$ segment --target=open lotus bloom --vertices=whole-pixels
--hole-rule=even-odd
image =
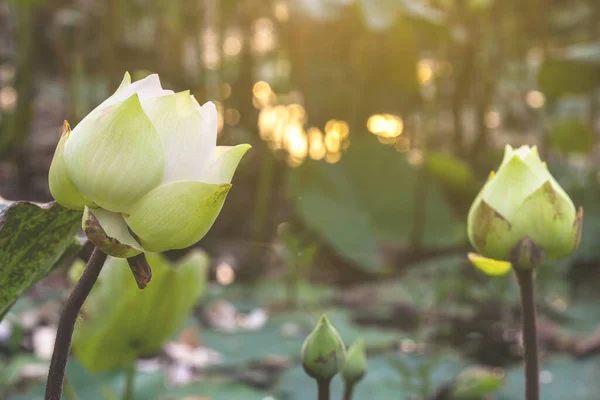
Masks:
[[[162,88],[157,74],[132,83],[130,76],[127,72],[117,91],[89,114],[71,131],[67,122],[54,156],[49,175],[50,191],[59,204],[72,209],[84,209],[83,228],[89,239],[107,253],[116,257],[131,257],[145,250],[156,252],[187,247],[199,241],[208,231],[219,214],[231,185],[231,179],[242,157],[251,146],[246,144],[230,147],[216,146],[217,126],[217,112],[213,103],[209,102],[201,106],[188,91],[177,93]]]
[[[534,253],[542,253],[543,257],[550,259],[557,259],[569,256],[578,246],[581,238],[582,218],[582,208],[577,212],[572,201],[549,172],[545,163],[541,161],[536,147],[523,146],[515,150],[511,146],[506,146],[504,158],[496,174],[492,173],[472,205],[468,217],[468,235],[472,244],[483,256],[499,260],[515,261],[522,266],[529,264],[534,265]]]

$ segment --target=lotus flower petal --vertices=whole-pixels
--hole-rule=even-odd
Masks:
[[[515,223],[520,225],[520,229],[526,233],[535,244],[544,248],[547,258],[552,259],[562,258],[572,253],[576,246],[576,239],[574,223],[576,216],[576,210],[570,198],[555,190],[551,182],[547,181],[524,201],[517,214]]]
[[[221,210],[227,194],[231,188],[231,184],[212,184],[190,181],[165,184],[155,189],[142,198],[133,208],[132,213],[124,219],[140,240],[145,250],[157,252],[188,247],[197,242],[205,235],[213,224]]]
[[[237,167],[242,157],[251,147],[248,143],[235,146],[218,146],[212,157],[208,162],[206,168],[203,172],[202,181],[207,183],[218,184],[230,183]]]
[[[58,203],[67,208],[72,209],[83,209],[86,205],[90,206],[94,204],[78,190],[73,183],[68,173],[64,157],[64,146],[71,132],[68,122],[65,120],[62,135],[55,151],[49,172],[49,185],[50,191]]]
[[[161,138],[163,143],[166,157],[165,162],[165,171],[161,182],[165,183],[190,180],[195,181],[201,181],[202,173],[208,160],[214,152],[216,145],[217,123],[217,112],[213,103],[207,103],[201,107],[195,99],[187,91],[172,95],[164,96],[142,101],[142,105]]]
[[[136,94],[123,102],[103,109],[88,116],[74,129],[66,143],[64,155],[68,173],[76,187],[88,198],[107,211],[129,213],[133,204],[160,183],[163,173],[165,158],[162,142],[153,125],[144,112]]]

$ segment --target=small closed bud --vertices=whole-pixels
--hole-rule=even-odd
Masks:
[[[366,353],[363,339],[357,339],[350,347],[347,354],[347,359],[342,371],[342,376],[346,384],[353,385],[363,379],[367,371],[367,362]]]
[[[330,323],[325,315],[323,315],[315,328],[306,339],[301,350],[301,359],[304,370],[310,376],[315,379],[323,381],[329,381],[342,369],[346,360],[346,350],[343,342],[337,331]]]

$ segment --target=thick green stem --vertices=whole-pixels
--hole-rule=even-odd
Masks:
[[[539,369],[536,324],[536,311],[534,281],[534,269],[520,269],[517,265],[514,269],[520,287],[521,297],[523,328],[522,326],[525,364],[525,379],[526,383],[525,394],[525,400],[539,400]]]
[[[128,367],[126,371],[126,380],[124,389],[122,397],[122,400],[131,400],[133,399],[135,383],[136,365],[135,359]]]
[[[330,386],[331,380],[317,380],[318,392],[318,400],[330,400]]]
[[[45,400],[61,400],[64,376],[69,354],[75,323],[82,305],[92,289],[108,256],[97,248],[95,248],[80,279],[75,286],[70,295],[67,301],[59,321],[53,353],[49,369],[45,394]]]

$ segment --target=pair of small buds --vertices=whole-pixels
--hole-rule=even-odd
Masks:
[[[365,349],[363,339],[358,339],[346,352],[346,348],[338,332],[324,314],[314,329],[305,340],[301,352],[301,359],[303,367],[306,373],[313,378],[319,381],[329,382],[335,375],[341,372],[343,378],[347,385],[354,385],[360,381],[366,375],[367,367],[367,362]]]

